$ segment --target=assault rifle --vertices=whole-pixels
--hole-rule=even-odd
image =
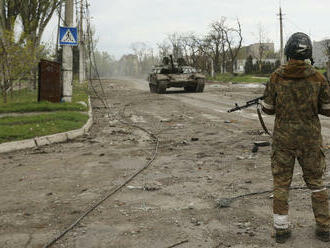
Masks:
[[[263,96],[247,101],[245,105],[240,106],[236,103],[235,102],[235,107],[227,111],[229,113],[239,110],[247,108],[251,106],[260,104],[259,100],[260,101],[264,99],[264,96]],[[264,122],[261,113],[261,111],[258,107],[257,112],[260,123],[264,130],[268,135],[272,137],[272,135],[267,128]]]
[[[227,111],[229,113],[244,109],[254,105],[258,105],[260,101],[264,99],[264,96],[260,97],[247,101],[245,105],[240,106],[236,103],[235,102],[235,107]]]

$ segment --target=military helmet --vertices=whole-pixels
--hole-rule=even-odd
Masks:
[[[301,60],[310,59],[312,59],[312,43],[310,37],[306,34],[301,32],[297,32],[292,35],[289,39],[286,44],[284,54],[289,58]]]

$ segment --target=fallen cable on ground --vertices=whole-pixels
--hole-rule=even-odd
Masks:
[[[182,244],[189,242],[189,240],[185,240],[181,241],[166,248],[171,248],[176,247]]]
[[[240,198],[242,198],[250,196],[263,194],[267,193],[271,193],[274,191],[272,190],[265,190],[267,191],[262,191],[249,193],[233,197],[229,198],[220,198],[216,200],[216,207],[221,208],[226,208],[230,207],[231,203],[232,203],[236,200]],[[291,187],[290,190],[307,189],[309,189],[305,186],[303,187]],[[327,185],[326,188],[330,189],[330,185]]]
[[[153,133],[137,125],[127,122],[123,120],[119,119],[120,122],[124,124],[141,130],[149,134],[151,138],[155,141],[155,145],[154,150],[152,157],[146,165],[134,174],[127,180],[122,184],[112,190],[101,199],[94,204],[89,208],[79,217],[66,229],[48,243],[42,248],[49,248],[59,240],[67,233],[80,223],[86,216],[94,210],[106,200],[124,187],[143,171],[149,167],[157,157],[159,145],[159,140],[157,136]],[[107,115],[110,120],[111,110],[108,103],[106,99],[102,98],[98,93],[94,87],[91,78],[90,80],[90,84],[95,94],[100,100],[108,111],[107,110]],[[99,83],[104,97],[105,95],[104,88],[100,79],[98,71],[95,64],[92,63],[92,65],[97,74]],[[91,54],[89,56],[92,62]]]

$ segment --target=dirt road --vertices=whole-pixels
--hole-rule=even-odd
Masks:
[[[208,84],[204,93],[184,93],[180,91],[171,91],[164,95],[150,94],[144,80],[104,80],[105,95],[110,107],[110,115],[97,98],[93,99],[95,122],[90,134],[73,142],[49,146],[0,156],[0,247],[41,247],[70,225],[90,206],[126,180],[138,170],[144,167],[153,156],[155,141],[145,132],[133,126],[139,126],[155,134],[160,142],[157,158],[147,169],[121,190],[105,201],[52,247],[87,248],[93,247],[116,248],[139,247],[148,248],[187,247],[295,247],[328,247],[315,239],[313,233],[314,224],[309,190],[296,190],[291,192],[290,213],[293,229],[293,237],[284,245],[276,245],[272,237],[272,220],[271,193],[261,194],[239,198],[225,208],[217,208],[217,199],[237,196],[272,189],[272,182],[269,157],[270,147],[261,147],[257,153],[251,153],[254,141],[270,141],[269,137],[263,133],[253,108],[232,114],[225,112],[236,102],[242,103],[263,93],[263,86],[253,85]],[[301,170],[297,165],[292,186],[304,186]],[[323,119],[325,144],[330,138],[330,125]],[[268,127],[272,127],[273,117],[264,117]],[[325,183],[330,184],[328,171]],[[132,123],[126,126],[122,121]],[[102,94],[99,86],[96,90]]]

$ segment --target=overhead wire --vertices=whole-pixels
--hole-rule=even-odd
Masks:
[[[90,213],[94,210],[106,200],[119,191],[141,173],[149,167],[153,163],[157,156],[160,142],[158,138],[155,134],[148,130],[144,128],[134,124],[128,122],[119,117],[119,121],[123,124],[139,129],[145,132],[154,140],[155,144],[151,158],[145,166],[140,169],[131,176],[123,183],[112,190],[85,211],[68,227],[45,245],[44,248],[49,248],[62,238],[66,234],[70,231],[76,226]],[[97,98],[99,98],[107,110],[107,115],[110,120],[111,116],[111,110],[106,98],[105,91],[103,85],[97,66],[95,58],[95,49],[94,42],[92,36],[90,24],[90,18],[88,5],[88,1],[86,0],[87,25],[88,25],[87,31],[89,40],[88,39],[89,47],[89,58],[90,68],[93,69],[96,74],[97,80],[99,83],[103,96],[100,96],[93,84],[93,81],[91,76],[92,70],[89,71],[89,84]]]

